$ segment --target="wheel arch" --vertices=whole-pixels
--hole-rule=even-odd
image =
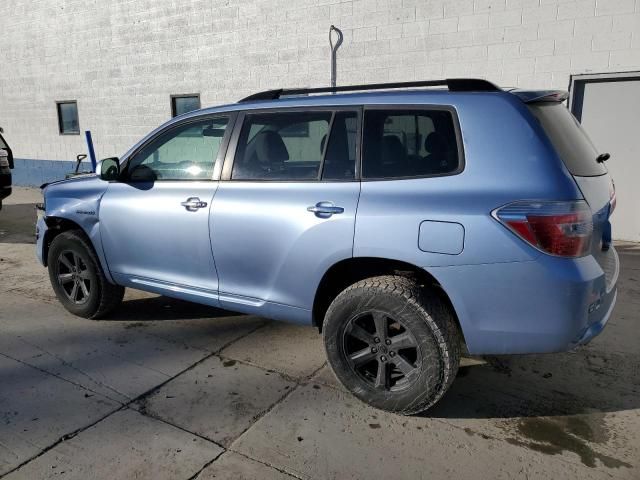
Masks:
[[[340,261],[332,265],[324,274],[316,290],[312,311],[312,324],[321,331],[326,311],[335,297],[348,286],[370,277],[393,274],[407,277],[417,282],[422,288],[427,289],[444,301],[452,313],[463,338],[464,334],[455,308],[448,294],[437,279],[425,269],[406,262],[392,259],[372,257],[352,257]]]
[[[98,258],[105,276],[110,283],[115,283],[111,276],[102,251],[101,245],[96,245],[99,241],[99,232],[96,224],[93,224],[93,228],[90,232],[82,225],[68,218],[54,215],[52,216],[47,216],[45,220],[47,227],[44,237],[42,247],[42,259],[45,267],[48,262],[48,250],[55,237],[64,232],[72,230],[78,230],[83,232]]]

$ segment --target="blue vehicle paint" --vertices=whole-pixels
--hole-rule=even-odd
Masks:
[[[603,251],[600,238],[609,238],[609,174],[584,178],[572,175],[525,101],[544,98],[544,92],[452,92],[435,90],[301,97],[236,104],[190,112],[175,118],[150,133],[121,158],[123,168],[142,145],[178,123],[224,113],[291,108],[350,107],[367,111],[367,107],[451,107],[456,112],[465,167],[457,174],[419,178],[337,181],[236,181],[224,176],[227,163],[233,161],[241,120],[229,126],[210,181],[159,181],[146,183],[105,182],[92,175],[49,185],[45,190],[46,218],[39,221],[38,257],[45,262],[46,232],[54,218],[73,221],[89,236],[110,282],[242,312],[311,325],[317,291],[326,272],[340,262],[355,258],[387,259],[422,268],[435,278],[451,301],[469,351],[474,354],[557,352],[587,342],[603,329],[615,302],[618,259],[613,247]],[[559,258],[536,249],[491,216],[496,209],[515,201],[572,201],[585,199],[594,214],[592,252],[577,258]],[[323,217],[308,209],[329,202],[345,211]],[[195,197],[207,206],[188,212],[180,203]],[[429,230],[428,224],[458,227]]]

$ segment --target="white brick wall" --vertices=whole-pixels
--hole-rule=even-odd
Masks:
[[[203,106],[234,101],[257,90],[285,86],[316,86],[330,83],[328,29],[332,23],[342,28],[346,37],[338,58],[338,80],[339,84],[424,79],[452,76],[480,76],[505,86],[567,89],[570,74],[632,70],[640,70],[640,0],[215,0],[120,0],[88,1],[4,0],[0,32],[0,123],[19,158],[69,159],[86,150],[83,136],[58,136],[55,100],[77,99],[81,130],[92,129],[98,156],[119,155],[144,134],[170,117],[170,94],[200,92]]]

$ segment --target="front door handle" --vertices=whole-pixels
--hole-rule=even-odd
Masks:
[[[198,197],[189,197],[186,201],[182,202],[181,201],[181,206],[186,207],[184,208],[188,211],[197,211],[198,209],[207,207],[207,202],[205,202],[201,201]]]
[[[324,202],[319,202],[314,206],[308,206],[307,211],[314,213],[317,217],[322,218],[328,218],[335,214],[340,214],[344,212],[344,208],[339,206],[335,206],[332,202],[322,201]]]

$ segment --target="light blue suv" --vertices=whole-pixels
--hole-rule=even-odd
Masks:
[[[357,397],[379,408],[410,415],[427,409],[440,399],[455,378],[461,354],[507,354],[563,351],[588,342],[604,328],[615,303],[619,260],[611,242],[610,218],[616,198],[604,161],[562,102],[567,98],[563,91],[505,91],[484,80],[452,80],[261,92],[232,105],[203,109],[174,118],[145,137],[121,158],[103,159],[97,173],[47,185],[37,227],[37,256],[48,269],[55,295],[70,312],[88,318],[105,317],[121,302],[125,286],[250,314],[314,326],[322,332],[329,362],[339,380]]]

